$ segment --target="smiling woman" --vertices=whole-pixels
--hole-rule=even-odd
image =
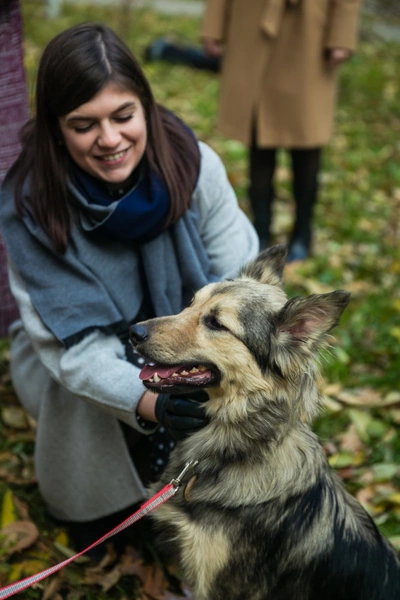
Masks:
[[[145,151],[147,139],[147,132],[144,109],[139,98],[134,94],[117,83],[111,82],[104,87],[93,99],[67,114],[59,119],[60,130],[66,147],[71,157],[79,167],[91,175],[108,183],[110,188],[126,186],[132,174],[142,159]]]
[[[24,130],[22,154],[5,179],[0,205],[0,222],[7,249],[11,287],[22,316],[11,328],[11,370],[14,387],[25,409],[37,419],[36,470],[40,490],[53,517],[69,521],[77,550],[87,546],[111,527],[109,516],[118,521],[118,514],[144,498],[144,485],[161,473],[175,440],[207,425],[208,420],[199,398],[177,398],[147,390],[138,375],[145,361],[133,352],[128,342],[129,325],[153,317],[179,313],[190,302],[193,292],[214,280],[234,276],[243,262],[253,259],[258,250],[257,235],[239,207],[221,161],[179,118],[157,103],[137,60],[113,31],[102,25],[85,23],[62,32],[47,45],[39,64],[35,116]]]

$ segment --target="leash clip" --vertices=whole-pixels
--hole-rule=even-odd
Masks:
[[[194,468],[198,463],[197,459],[196,461],[192,460],[187,463],[186,464],[184,468],[177,478],[172,479],[170,483],[170,485],[172,485],[177,489],[181,486],[183,477],[184,477],[189,470]]]

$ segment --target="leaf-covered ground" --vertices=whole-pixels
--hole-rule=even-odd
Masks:
[[[342,70],[335,136],[324,155],[320,200],[316,212],[314,256],[302,264],[287,266],[286,283],[291,296],[343,288],[352,292],[352,300],[321,359],[323,378],[322,387],[326,400],[324,413],[315,425],[331,464],[395,546],[400,550],[400,253],[400,115],[398,66],[400,62],[400,44],[378,40],[370,33],[370,24],[365,22],[358,52]],[[0,586],[48,567],[64,559],[70,551],[67,533],[47,515],[36,485],[33,464],[35,424],[20,407],[11,386],[8,368],[8,344],[5,340],[0,343],[0,393],[1,397],[0,452]],[[224,138],[215,131],[215,116],[219,81],[217,75],[160,63],[144,65],[157,99],[182,116],[202,140],[206,141],[221,155],[244,210],[251,216],[247,200],[247,150],[238,143]],[[139,56],[154,37],[170,32],[180,39],[198,40],[199,20],[188,17],[167,17],[150,11],[134,10],[129,14],[119,4],[110,9],[68,5],[57,19],[49,21],[37,0],[23,0],[26,62],[29,90],[32,98],[37,64],[43,47],[54,34],[70,25],[86,20],[104,21],[118,31]],[[111,552],[107,564],[97,567],[84,559],[22,594],[23,598],[49,600],[171,598],[159,567],[143,564],[133,549],[128,549],[122,560],[113,563]],[[286,240],[292,223],[293,207],[290,188],[290,166],[283,152],[279,158],[277,199],[275,203],[274,231],[277,243]]]

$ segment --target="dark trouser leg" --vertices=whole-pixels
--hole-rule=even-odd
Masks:
[[[174,64],[184,65],[198,69],[216,72],[220,72],[221,58],[208,57],[200,46],[191,46],[170,42],[162,37],[154,41],[145,51],[145,60],[150,61],[160,60]]]
[[[249,194],[249,198],[253,213],[253,223],[260,240],[260,250],[266,248],[269,244],[271,217],[271,207],[274,195],[273,182],[273,178],[276,162],[276,148],[258,148],[254,142],[250,147],[249,156],[250,165],[249,170],[250,185]]]
[[[293,190],[296,206],[296,214],[294,227],[290,243],[289,255],[288,260],[305,259],[308,255],[311,243],[312,235],[311,227],[312,223],[313,211],[317,199],[318,185],[318,175],[320,168],[322,148],[314,148],[312,149],[295,149],[291,150],[291,154],[293,171]]]

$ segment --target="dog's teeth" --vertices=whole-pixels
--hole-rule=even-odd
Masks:
[[[172,374],[172,377],[178,377],[178,375],[176,372]]]
[[[147,380],[150,382],[154,382],[154,380],[152,377]]]
[[[184,370],[180,372],[182,373],[180,374],[184,375],[188,375],[189,373],[185,370]]]
[[[195,367],[193,367],[190,371],[190,373],[195,373],[199,372],[199,369]]]
[[[199,371],[206,371],[207,369],[207,367],[203,365],[200,365],[198,368]]]
[[[155,382],[159,382],[161,379],[158,375],[158,373],[155,373],[154,376],[154,380]]]

